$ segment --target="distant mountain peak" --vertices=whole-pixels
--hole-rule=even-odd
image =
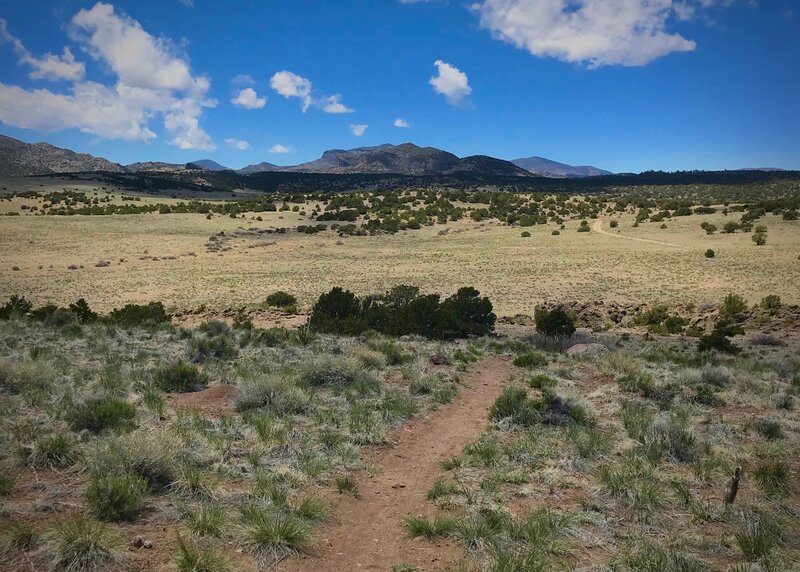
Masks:
[[[126,168],[105,159],[60,148],[44,142],[31,144],[0,134],[0,174],[10,176],[23,176],[95,171],[112,172],[124,172]]]
[[[597,176],[610,175],[611,172],[591,166],[575,166],[558,162],[538,156],[533,157],[517,159],[510,162],[519,167],[537,175],[556,178],[573,178]]]

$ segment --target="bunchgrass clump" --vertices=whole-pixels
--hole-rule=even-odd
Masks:
[[[80,452],[72,437],[67,433],[61,433],[42,436],[37,439],[34,443],[27,462],[34,468],[65,468],[70,466],[77,461],[80,456]]]
[[[301,382],[313,387],[321,387],[346,388],[358,382],[374,381],[374,376],[365,369],[357,359],[350,357],[335,356],[328,354],[320,354],[306,361],[300,365],[298,374]]]
[[[153,379],[157,387],[164,391],[171,392],[190,392],[199,390],[206,386],[208,382],[208,377],[195,366],[179,360],[173,363],[163,365],[153,371]]]
[[[135,519],[142,507],[148,491],[147,483],[141,478],[133,475],[108,475],[92,479],[86,489],[86,500],[89,510],[93,516],[99,520],[108,521],[119,521]]]
[[[612,569],[628,572],[705,572],[712,570],[711,566],[706,562],[688,554],[659,545],[646,538],[643,538],[626,546],[612,558]]]
[[[16,475],[9,471],[3,468],[0,468],[0,497],[4,497],[8,496],[13,492],[16,482]]]
[[[770,518],[753,516],[748,517],[742,528],[734,534],[734,539],[747,562],[756,562],[769,557],[774,549],[783,543],[781,525]]]
[[[219,505],[208,502],[200,503],[196,508],[187,508],[183,510],[182,515],[183,522],[192,534],[199,537],[212,537],[217,538],[222,537],[225,532],[228,520],[225,510]]]
[[[311,532],[309,527],[304,520],[293,514],[280,510],[259,506],[247,506],[242,511],[245,538],[251,546],[255,555],[269,562],[276,562],[288,555],[304,551],[310,546]]]
[[[534,351],[529,351],[516,356],[513,361],[513,365],[519,367],[530,368],[543,367],[548,364],[548,359],[546,355],[540,352]]]
[[[768,498],[778,498],[788,496],[791,491],[791,471],[789,465],[782,461],[770,461],[757,466],[753,471],[753,476],[764,494]]]
[[[435,500],[450,495],[457,494],[460,490],[459,486],[455,483],[440,478],[436,480],[427,493],[427,500]]]
[[[93,433],[99,433],[105,430],[132,428],[136,412],[135,406],[121,398],[109,395],[91,396],[76,404],[67,414],[67,418],[73,430],[78,431],[87,430]]]
[[[330,512],[330,505],[324,498],[318,497],[305,497],[292,504],[292,508],[295,514],[306,521],[314,523],[320,523],[326,521]]]
[[[353,478],[349,476],[339,476],[335,478],[335,485],[339,493],[348,494],[352,495],[356,498],[359,498],[359,493],[357,484]]]
[[[229,560],[222,552],[210,547],[201,547],[178,536],[177,543],[177,553],[175,557],[175,562],[178,572],[227,572],[234,569]]]
[[[413,537],[422,536],[431,540],[447,535],[451,535],[456,531],[458,522],[454,518],[444,515],[438,515],[429,519],[424,517],[416,516],[412,516],[405,519],[404,525],[409,534]]]
[[[769,441],[774,441],[784,439],[785,435],[780,420],[763,418],[756,422],[755,427],[758,433],[763,437]]]
[[[277,376],[267,374],[242,380],[239,384],[239,392],[236,397],[236,406],[239,411],[244,411],[252,409],[266,409],[278,415],[296,414],[304,412],[310,407],[310,396],[302,389],[287,379]]]
[[[47,556],[53,569],[64,570],[70,572],[87,572],[111,568],[120,564],[125,543],[123,537],[109,526],[82,515],[75,515],[56,525],[44,535],[44,552]]]

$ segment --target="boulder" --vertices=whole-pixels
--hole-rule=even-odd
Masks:
[[[596,343],[579,343],[568,348],[566,353],[570,355],[576,355],[580,354],[583,355],[598,356],[608,352],[608,348],[602,344]]]

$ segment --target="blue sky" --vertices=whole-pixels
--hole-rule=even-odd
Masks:
[[[446,149],[459,155],[486,154],[507,159],[537,155],[574,164],[591,164],[614,171],[710,169],[768,166],[800,169],[800,4],[793,0],[417,0],[280,0],[121,0],[107,4],[80,0],[0,0],[0,132],[30,142],[42,140],[123,163],[145,160],[181,162],[208,157],[235,168],[262,161],[288,165],[315,159],[325,150],[410,141]]]

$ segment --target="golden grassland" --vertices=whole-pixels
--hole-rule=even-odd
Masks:
[[[322,292],[334,286],[344,286],[359,294],[379,292],[398,284],[413,284],[425,291],[449,295],[461,286],[472,285],[491,298],[499,315],[531,314],[535,305],[545,300],[603,300],[607,302],[716,302],[732,291],[755,303],[767,294],[779,294],[785,303],[800,303],[800,224],[768,215],[758,222],[768,227],[768,244],[757,248],[746,233],[706,235],[699,225],[707,220],[721,227],[727,219],[722,214],[682,217],[668,221],[666,230],[652,222],[633,228],[633,215],[619,217],[619,228],[610,230],[607,219],[599,224],[609,234],[576,232],[579,221],[569,221],[559,237],[550,235],[557,226],[512,227],[493,222],[479,223],[463,221],[390,235],[339,237],[332,231],[309,236],[295,232],[268,234],[253,231],[315,223],[294,212],[271,212],[234,219],[216,216],[209,220],[199,214],[84,216],[29,216],[0,217],[0,295],[23,294],[38,303],[66,304],[82,296],[97,310],[105,311],[128,302],[159,300],[176,309],[194,309],[201,305],[217,309],[258,303],[278,288],[295,293],[305,308]],[[209,236],[224,232],[224,252],[208,252]],[[707,248],[717,251],[714,260],[703,257]],[[95,267],[100,259],[112,263],[107,267]],[[628,240],[620,237],[641,238],[652,242]],[[533,236],[522,238],[523,229]]]

